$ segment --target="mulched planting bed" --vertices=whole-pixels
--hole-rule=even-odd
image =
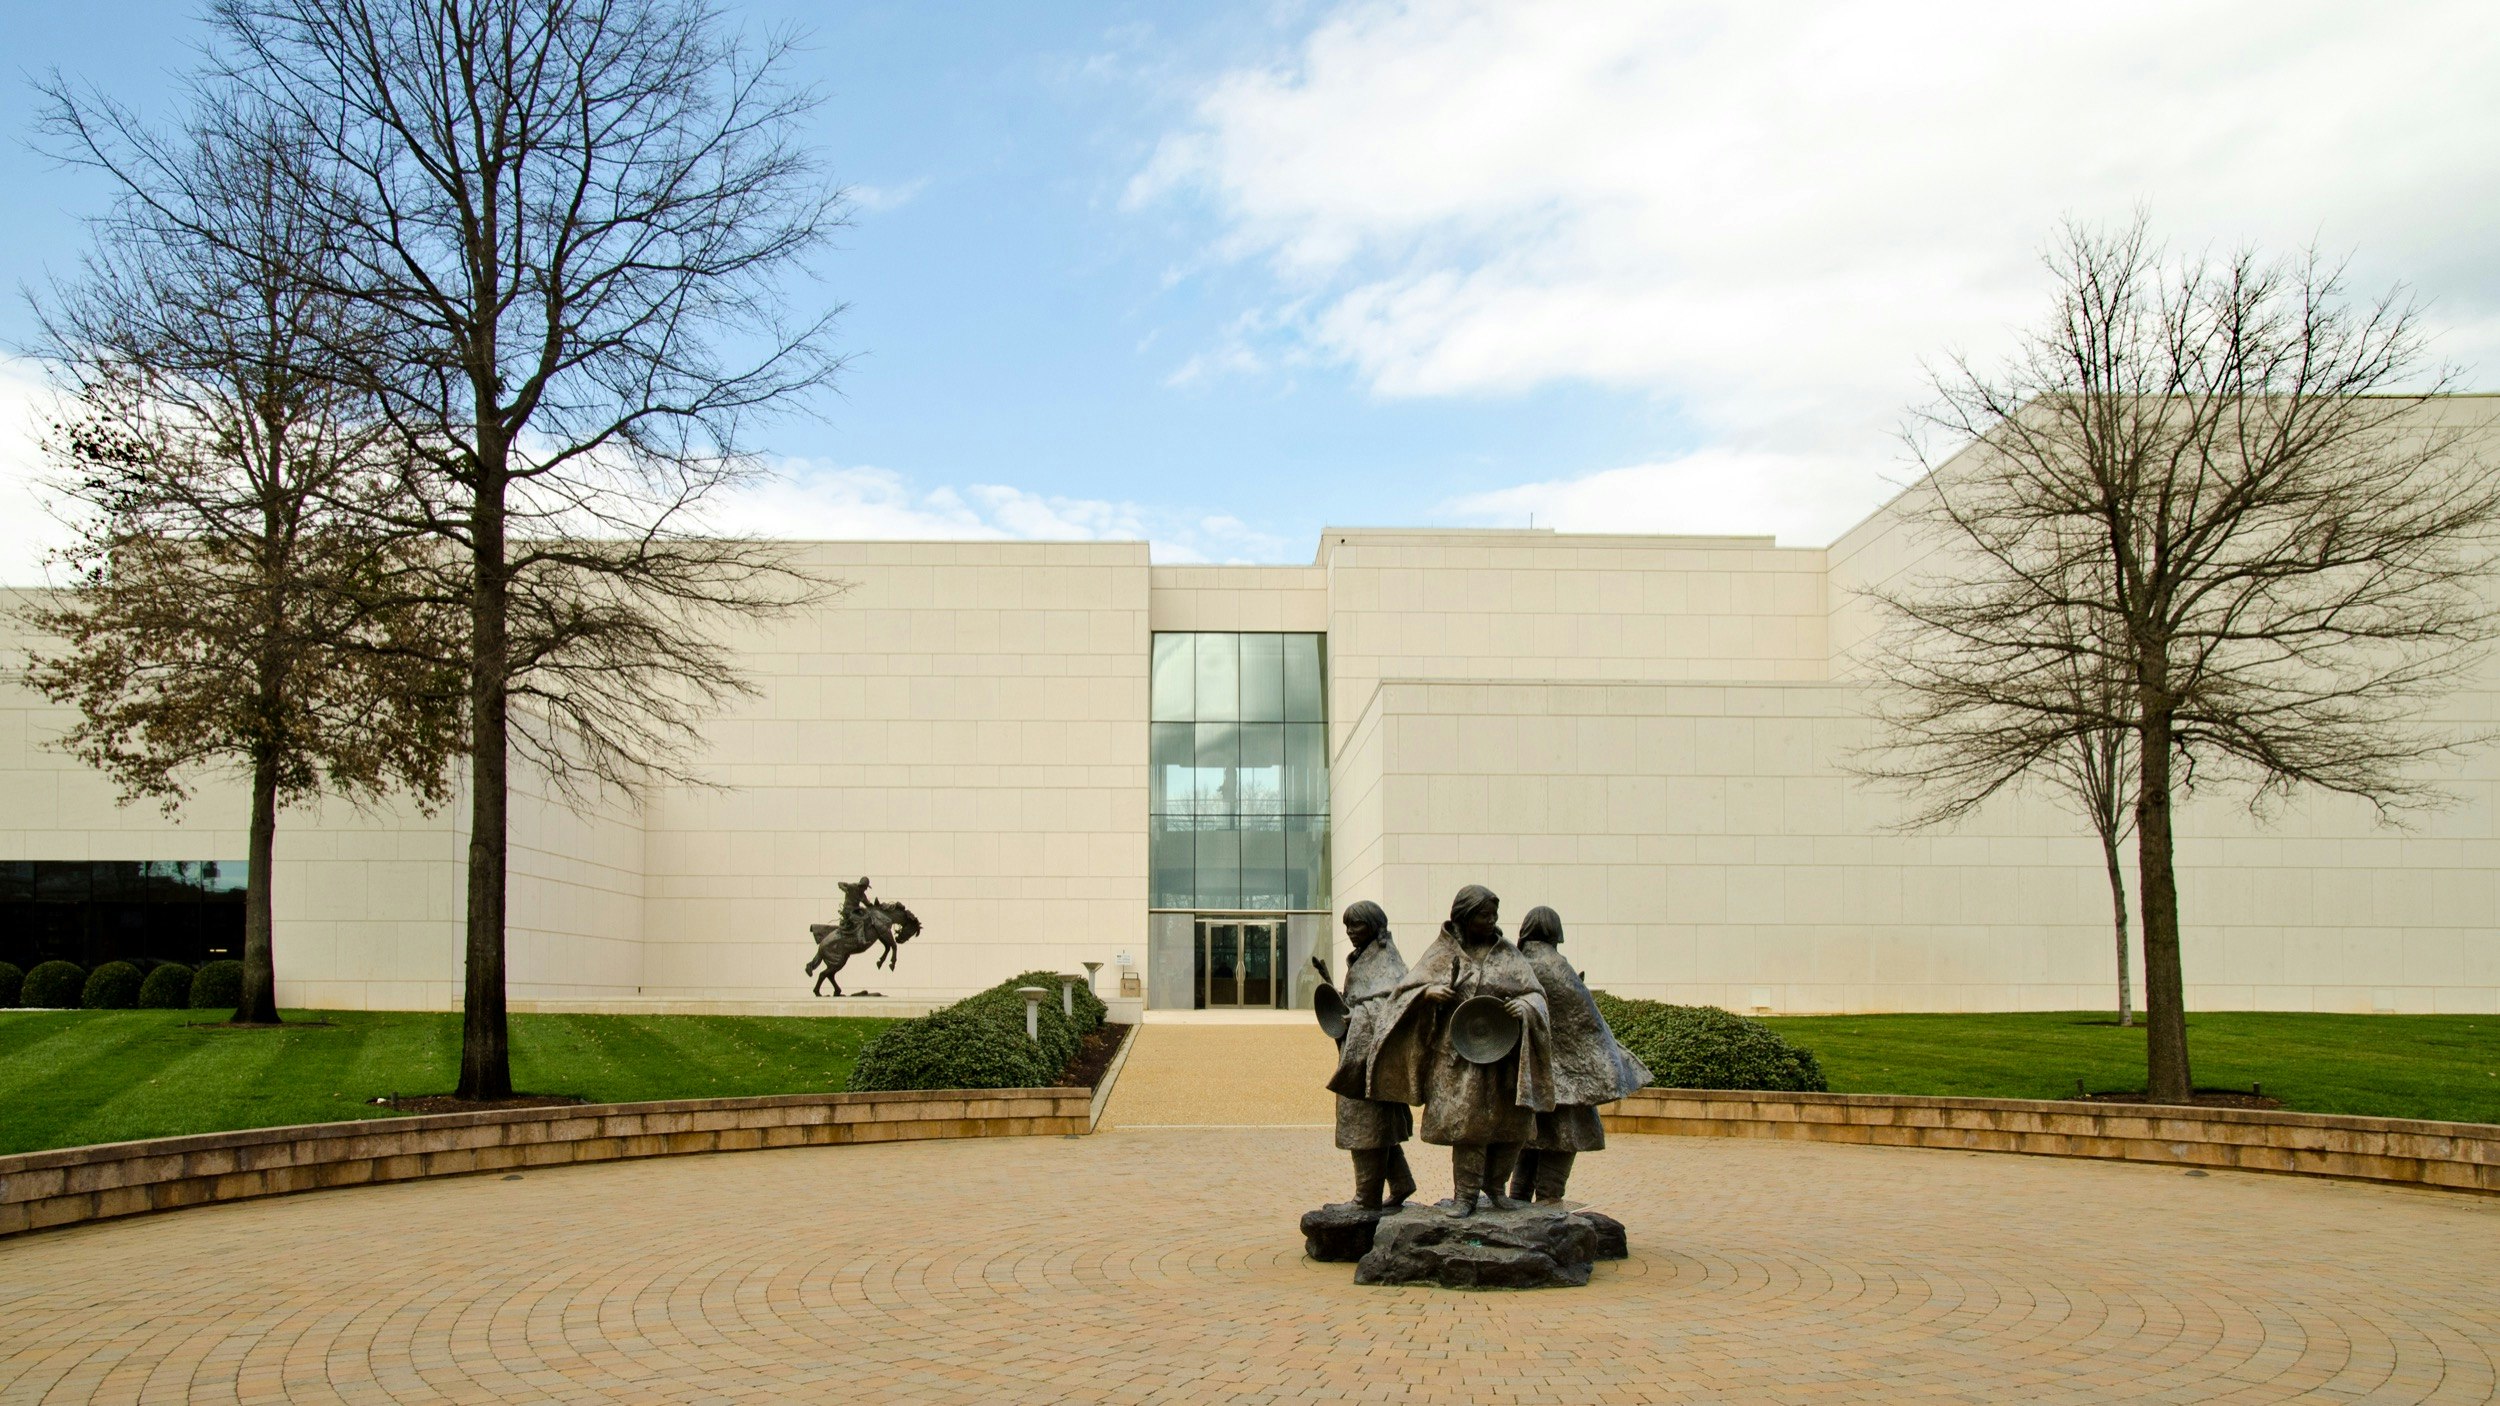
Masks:
[[[490,1100],[469,1100],[450,1095],[405,1097],[393,1096],[372,1100],[372,1104],[399,1113],[428,1114],[574,1106],[585,1105],[591,1101],[580,1096],[564,1095],[515,1095],[507,1098]]]
[[[2193,1107],[2267,1110],[2284,1108],[2282,1100],[2253,1091],[2236,1090],[2197,1089],[2193,1096]],[[2115,1092],[2095,1092],[2069,1096],[2057,1101],[2072,1101],[2120,1104],[2146,1104],[2151,1102],[2144,1090]]]
[[[1130,1027],[1124,1024],[1104,1023],[1086,1036],[1078,1051],[1056,1081],[1058,1087],[1097,1087],[1107,1071]]]

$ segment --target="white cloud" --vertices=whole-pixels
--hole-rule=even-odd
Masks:
[[[794,460],[781,463],[774,477],[724,493],[704,514],[705,523],[717,530],[796,540],[1145,540],[1159,561],[1271,560],[1285,544],[1236,520],[1135,503],[1041,494],[1003,484],[921,487],[901,473],[877,467],[828,465]]]
[[[1774,535],[1787,542],[1826,543],[1857,523],[1894,486],[1869,478],[1867,461],[1855,455],[1710,448],[1661,461],[1610,469],[1579,477],[1531,483],[1456,498],[1439,505],[1436,516],[1488,526],[1536,526],[1571,532],[1706,535]]]
[[[2402,278],[2431,299],[2444,355],[2500,376],[2500,267],[2487,258],[2500,200],[2500,33],[2480,3],[2324,3],[1795,5],[1356,0],[1327,13],[1285,63],[1222,74],[1131,185],[1132,202],[1198,199],[1217,217],[1213,255],[1259,261],[1273,273],[1272,324],[1248,316],[1182,377],[1315,356],[1348,366],[1381,396],[1500,395],[1564,380],[1659,396],[1723,451],[1759,450],[1751,466],[1875,502],[1894,455],[1886,432],[1921,389],[1920,361],[1959,347],[1985,354],[2040,311],[2045,288],[2035,253],[2059,219],[2119,220],[2141,204],[2179,245],[2353,248],[2365,292]],[[1861,471],[1830,477],[1829,454],[1854,455]]]
[[[854,184],[844,188],[844,196],[853,207],[868,213],[882,213],[896,209],[911,202],[929,185],[929,178],[924,176],[896,185]]]
[[[21,360],[0,358],[0,587],[43,584],[46,551],[65,545],[70,533],[51,510],[52,496],[42,491],[39,483],[47,468],[40,447],[41,425],[52,404],[51,394],[32,365]]]
[[[997,483],[923,487],[892,470],[784,460],[771,477],[723,492],[707,502],[697,520],[706,529],[793,540],[1144,540],[1158,562],[1270,561],[1285,553],[1289,544],[1233,518],[1188,509],[1037,493]],[[0,359],[0,585],[43,584],[43,554],[68,538],[38,486],[45,468],[37,435],[51,395],[28,364]]]

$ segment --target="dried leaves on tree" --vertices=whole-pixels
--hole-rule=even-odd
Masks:
[[[402,479],[372,402],[343,377],[335,349],[361,335],[352,308],[306,284],[294,271],[325,258],[323,231],[291,197],[308,154],[300,133],[249,109],[208,109],[191,131],[159,138],[110,105],[55,88],[50,127],[72,157],[103,168],[124,191],[80,273],[39,301],[46,357],[64,397],[50,440],[57,497],[77,534],[56,562],[68,590],[36,599],[29,621],[48,638],[29,670],[37,689],[79,711],[63,745],[113,777],[128,798],[153,797],[174,810],[208,769],[239,770],[251,783],[244,996],[237,1020],[275,1020],[270,861],[278,810],[326,793],[367,800],[401,789],[430,804],[446,798],[445,762],[459,743],[460,700],[449,615],[403,593],[427,564],[428,546],[382,524]]]
[[[740,618],[768,617],[828,593],[779,546],[706,532],[705,506],[762,469],[743,441],[749,421],[827,384],[838,362],[826,349],[830,314],[804,314],[786,284],[839,218],[837,198],[796,138],[811,99],[780,84],[783,43],[751,45],[702,0],[525,3],[515,0],[224,0],[214,7],[227,83],[322,135],[323,178],[300,193],[345,254],[325,287],[383,325],[383,338],[350,352],[398,443],[415,509],[395,520],[442,545],[435,601],[465,613],[472,803],[461,1095],[488,1099],[510,1091],[504,1001],[507,808],[513,751],[568,791],[635,786],[654,774],[693,780],[697,720],[750,690],[725,639]]]

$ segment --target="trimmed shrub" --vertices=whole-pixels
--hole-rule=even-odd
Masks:
[[[198,969],[190,988],[188,1004],[191,1009],[211,1010],[218,1009],[233,1010],[241,1004],[243,974],[240,961],[222,960],[207,963]]]
[[[180,963],[164,962],[147,972],[138,994],[137,1007],[144,1009],[187,1009],[194,975],[192,968]]]
[[[1763,1022],[1740,1017],[1716,1007],[1673,1005],[1655,1001],[1620,998],[1596,991],[1596,1004],[1621,1043],[1648,1066],[1660,1087],[1698,1089],[1826,1092],[1827,1080],[1812,1052],[1786,1040]]]
[[[20,998],[26,1006],[58,1009],[75,1009],[80,1005],[87,977],[85,970],[73,962],[56,960],[41,963],[26,974]]]
[[[921,1089],[1034,1087],[1052,1085],[1107,1014],[1105,1004],[1079,981],[1074,988],[1074,1018],[1062,1014],[1060,973],[1039,970],[1022,973],[930,1015],[895,1023],[870,1042],[855,1063],[848,1087],[854,1091]],[[1037,1040],[1025,1036],[1025,1002],[1018,988],[1039,986],[1048,993],[1037,1007]]]
[[[1104,1009],[1098,998],[1088,1003],[1080,982],[1076,991],[1077,1005],[1074,1021],[1060,1012],[1060,987],[1055,973],[1028,971],[956,1003],[949,1009],[990,1013],[1012,1025],[1022,1039],[1025,1007],[1024,998],[1016,993],[1021,986],[1039,986],[1048,993],[1039,1004],[1037,1026],[1040,1047],[1049,1060],[1052,1078],[1075,1056],[1085,1035],[1099,1026]]]
[[[853,1091],[1035,1087],[1055,1080],[1066,1061],[1053,1059],[1024,1034],[1020,1009],[1012,1024],[990,1009],[966,1011],[959,1005],[919,1018],[897,1022],[872,1039],[855,1062],[848,1086]]]
[[[26,973],[14,964],[0,961],[0,1008],[17,1007],[20,1003],[20,997]]]
[[[80,1003],[82,1008],[90,1010],[126,1010],[136,1007],[144,977],[136,965],[125,961],[112,961],[101,964],[89,974],[83,986]]]

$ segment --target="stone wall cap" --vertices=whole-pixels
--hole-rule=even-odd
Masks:
[[[657,1114],[721,1113],[763,1109],[921,1103],[1001,1098],[1043,1098],[1055,1104],[1090,1104],[1093,1090],[1079,1087],[1028,1087],[1005,1089],[842,1092],[610,1103],[574,1104],[452,1113],[374,1116],[58,1148],[0,1156],[0,1180],[25,1173],[146,1157],[176,1156],[324,1139],[381,1135],[395,1136],[513,1124]]]
[[[1788,1103],[1802,1106],[1876,1109],[1937,1108],[2034,1114],[2091,1115],[2389,1134],[2404,1134],[2470,1140],[2500,1140],[2500,1124],[2308,1113],[2288,1110],[2259,1110],[2085,1100],[2032,1100],[1947,1096],[1807,1093],[1758,1090],[1704,1090],[1651,1086],[1627,1097],[1614,1107],[1637,1116],[1635,1105],[1654,1100],[1687,1100],[1715,1103]]]

